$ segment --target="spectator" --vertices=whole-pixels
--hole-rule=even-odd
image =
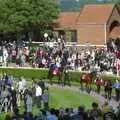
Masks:
[[[113,107],[108,108],[111,109],[109,111],[104,114],[103,115],[103,120],[117,120],[116,116],[114,112]]]
[[[118,120],[120,120],[120,104],[119,104],[115,112],[117,119]]]
[[[47,110],[48,110],[49,106],[49,96],[48,89],[46,90],[44,90],[42,97],[43,102],[44,106],[44,109]]]
[[[35,89],[36,87],[36,95],[35,93],[36,97],[36,102],[40,108],[41,106],[41,100],[42,92],[42,88],[38,85],[36,83]]]
[[[32,111],[32,93],[28,92],[25,97],[26,99],[26,105],[27,113],[31,113]]]
[[[93,104],[92,102],[92,110],[90,112],[90,120],[100,120],[101,115],[101,111],[98,107],[98,104],[94,102]]]
[[[110,111],[109,105],[107,101],[106,100],[102,106],[102,110],[101,108],[102,114],[104,114]]]
[[[58,120],[58,118],[55,114],[55,109],[52,108],[50,111],[50,113],[47,117],[47,120]]]
[[[72,120],[89,120],[88,117],[87,112],[86,114],[84,106],[80,106],[78,109],[78,114],[72,116]]]
[[[63,116],[63,120],[71,120],[72,119],[70,115],[70,112],[68,108],[66,108],[65,111],[65,115]]]

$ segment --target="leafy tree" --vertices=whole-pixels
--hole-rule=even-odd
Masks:
[[[59,13],[59,8],[57,2],[57,0],[0,0],[0,32],[4,32],[2,33],[9,32],[18,33],[19,36],[19,33],[27,31],[27,32],[30,31],[32,32],[33,30],[43,28],[43,27],[52,26],[53,23],[56,18],[58,17]]]

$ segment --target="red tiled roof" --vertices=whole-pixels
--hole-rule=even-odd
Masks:
[[[103,24],[107,22],[111,14],[114,7],[114,5],[112,4],[101,4],[103,5],[99,4],[98,5],[96,4],[92,4],[90,5],[86,5],[83,9],[83,11],[82,11],[77,23],[78,24]]]
[[[77,21],[76,20],[78,19],[80,12],[62,12],[61,14],[60,12],[60,17],[59,17],[58,21],[60,25],[60,27],[74,27],[75,26]]]

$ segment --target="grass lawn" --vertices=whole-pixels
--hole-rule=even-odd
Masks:
[[[58,108],[62,107],[66,108],[67,107],[71,108],[70,107],[76,108],[81,105],[86,105],[84,106],[88,109],[91,108],[91,103],[98,100],[96,100],[96,99],[86,94],[82,94],[79,92],[65,89],[57,88],[50,88],[50,97],[49,101],[50,103],[50,107]]]
[[[96,100],[96,99],[86,94],[82,94],[79,92],[66,89],[62,88],[64,89],[60,88],[52,87],[50,88],[49,89],[49,95],[50,93],[49,104],[50,108],[58,108],[62,107],[66,108],[67,107],[72,108],[70,107],[76,108],[81,105],[86,105],[84,106],[88,109],[91,108],[91,103],[98,100]],[[39,108],[35,105],[33,105],[33,113],[35,116],[38,112],[39,114]],[[4,120],[5,114],[3,113],[1,114],[0,115],[0,120]],[[21,113],[23,113],[24,109],[24,104],[22,104],[20,108]]]

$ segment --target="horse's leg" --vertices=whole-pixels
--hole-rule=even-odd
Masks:
[[[52,81],[53,75],[50,75],[49,78],[51,86],[52,85]]]
[[[91,76],[90,80],[90,84],[89,82],[90,87],[89,88],[91,92],[92,89],[92,85],[93,81],[92,83],[93,78]]]
[[[52,86],[52,80],[53,76],[52,71],[49,71],[48,76],[49,81],[50,79],[50,83]]]
[[[58,76],[58,84],[62,83],[62,73],[59,73]]]
[[[85,85],[85,89],[88,93],[88,83],[86,81]]]

